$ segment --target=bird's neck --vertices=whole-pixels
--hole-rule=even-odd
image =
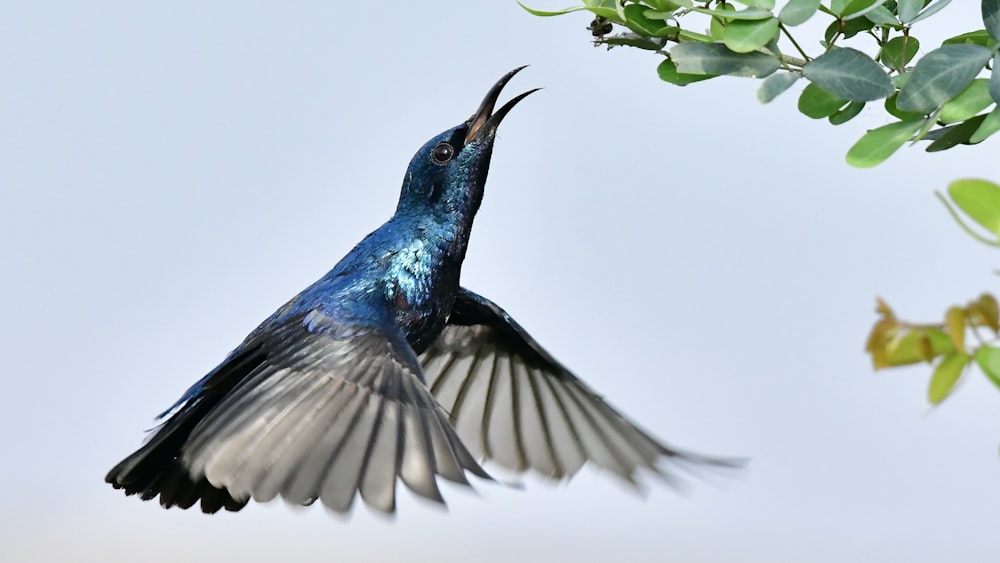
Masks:
[[[393,306],[397,323],[418,353],[439,334],[451,309],[459,284],[461,266],[465,256],[471,222],[455,221],[441,222],[427,216],[411,217],[405,215],[396,216],[383,226],[393,241],[392,248],[385,256],[385,297]]]
[[[410,239],[425,248],[438,267],[454,268],[457,274],[465,257],[474,218],[479,206],[477,201],[473,202],[469,201],[462,204],[437,209],[429,213],[425,210],[410,213],[398,210],[389,223],[393,225],[401,239]]]

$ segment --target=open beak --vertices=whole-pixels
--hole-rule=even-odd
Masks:
[[[468,131],[463,144],[485,137],[494,135],[501,121],[517,103],[540,88],[536,88],[523,93],[511,99],[493,114],[493,109],[502,90],[511,78],[526,67],[522,66],[511,71],[504,75],[488,92],[477,111],[467,120]]]

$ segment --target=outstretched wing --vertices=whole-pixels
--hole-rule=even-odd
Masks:
[[[388,513],[394,512],[396,478],[422,497],[443,503],[436,476],[467,485],[465,471],[490,479],[458,438],[445,413],[421,381],[419,361],[402,336],[380,328],[345,326],[315,310],[257,335],[267,356],[204,415],[180,446],[176,457],[192,483],[207,483],[243,504],[249,498],[264,502],[279,496],[292,503],[310,504],[318,499],[333,511],[348,512],[356,493],[373,508]],[[184,406],[173,416],[183,416]]]
[[[572,477],[587,460],[632,482],[638,468],[646,468],[666,476],[656,464],[662,457],[695,461],[714,461],[667,447],[630,422],[550,355],[505,311],[489,300],[462,288],[443,332],[420,357],[427,383],[442,406],[450,412],[451,420],[463,441],[474,453],[515,471],[533,470],[555,479]]]

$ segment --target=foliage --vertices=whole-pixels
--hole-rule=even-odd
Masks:
[[[936,363],[929,383],[928,400],[936,405],[948,397],[972,360],[976,362],[989,379],[1000,388],[1000,348],[986,344],[980,331],[985,329],[994,341],[998,335],[998,303],[991,294],[983,294],[963,307],[954,305],[948,309],[942,322],[938,324],[916,324],[900,320],[886,303],[879,298],[876,310],[880,315],[869,336],[866,346],[876,369],[913,364],[921,362]],[[975,336],[977,345],[970,346],[966,338],[969,331]]]
[[[852,120],[866,105],[880,101],[892,122],[867,132],[847,152],[847,162],[856,167],[872,167],[882,162],[908,141],[929,140],[928,152],[946,150],[961,144],[976,144],[1000,130],[1000,25],[1000,0],[982,0],[983,29],[957,35],[917,59],[921,46],[913,28],[946,7],[952,0],[789,0],[778,11],[773,0],[583,0],[583,5],[556,11],[543,11],[521,6],[537,16],[552,16],[588,10],[597,17],[590,26],[597,44],[645,49],[664,57],[657,70],[661,80],[680,86],[725,75],[762,79],[757,98],[766,104],[804,77],[809,83],[799,96],[798,109],[806,116],[839,125]],[[810,54],[792,34],[791,29],[815,18],[829,19],[819,51]],[[615,25],[626,30],[612,36]],[[988,71],[989,78],[978,77]]]
[[[922,47],[913,28],[947,7],[952,0],[789,0],[777,10],[775,0],[582,0],[583,5],[557,11],[542,11],[520,5],[536,16],[555,16],[583,10],[596,16],[589,28],[597,45],[643,48],[663,58],[656,69],[661,80],[681,87],[725,75],[761,79],[757,99],[767,104],[803,78],[808,82],[798,97],[798,110],[808,117],[842,125],[857,116],[867,105],[880,101],[890,122],[864,134],[847,152],[847,162],[856,167],[876,167],[907,142],[930,141],[927,152],[948,150],[961,144],[977,144],[1000,130],[1000,0],[980,0],[983,28],[962,33],[918,57]],[[940,323],[918,324],[901,320],[883,300],[878,299],[878,318],[865,345],[876,369],[926,362],[934,365],[927,396],[934,406],[946,399],[973,362],[1000,388],[1000,324],[997,299],[986,292],[970,302],[949,307]],[[936,194],[960,226],[976,240],[1000,248],[1000,185],[983,180],[967,179],[951,183],[947,196]],[[817,52],[809,53],[791,33],[791,28],[823,19],[828,22]],[[970,226],[959,211],[979,226]]]
[[[973,359],[990,381],[1000,387],[1000,308],[995,296],[985,293],[963,306],[953,305],[946,312],[941,322],[936,324],[916,324],[900,320],[886,303],[879,298],[876,311],[881,315],[873,327],[867,341],[866,350],[870,355],[875,369],[907,365],[921,362],[936,363],[929,385],[928,400],[935,405],[947,398]],[[986,233],[977,232],[977,228],[968,225],[942,194],[938,196],[961,227],[978,241],[991,246],[1000,247],[1000,185],[983,180],[966,179],[953,182],[948,189],[952,202]],[[967,337],[971,333],[975,339],[975,345],[970,345]]]

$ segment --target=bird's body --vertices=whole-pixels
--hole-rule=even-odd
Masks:
[[[268,317],[220,365],[191,387],[165,415],[166,419],[143,447],[117,465],[107,476],[108,483],[149,500],[159,495],[161,504],[186,508],[200,500],[204,512],[241,509],[251,497],[264,502],[280,495],[291,503],[309,504],[318,499],[334,511],[348,511],[356,492],[371,506],[386,513],[394,511],[397,478],[419,495],[442,503],[436,477],[467,484],[465,472],[490,479],[476,460],[477,455],[518,471],[533,469],[552,478],[570,477],[589,459],[630,481],[639,467],[656,471],[660,457],[697,461],[701,458],[667,448],[623,418],[553,358],[496,304],[459,286],[460,272],[474,218],[482,199],[496,128],[510,109],[531,91],[514,98],[494,114],[497,95],[516,70],[501,78],[470,120],[433,138],[419,150],[407,169],[396,213],[364,239],[329,272]]]
[[[459,266],[450,254],[443,230],[434,225],[424,225],[414,220],[394,218],[369,235],[322,278],[306,289],[278,311],[259,330],[265,330],[268,323],[280,323],[289,316],[317,311],[329,317],[360,325],[385,324],[398,328],[418,355],[441,332],[459,286],[458,280]]]

